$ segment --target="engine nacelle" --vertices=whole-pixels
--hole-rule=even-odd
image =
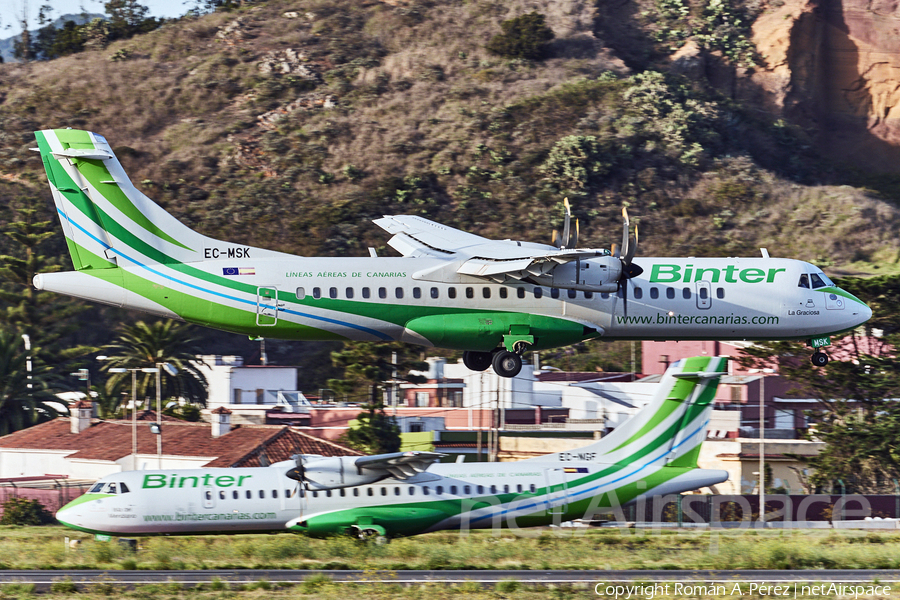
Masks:
[[[374,483],[386,476],[385,472],[361,472],[354,464],[357,457],[333,457],[312,461],[287,473],[289,478],[298,479],[301,472],[303,480],[308,484],[310,489],[318,490],[337,489]]]
[[[546,275],[531,277],[536,283],[561,289],[570,289],[582,291],[613,293],[617,291],[619,282],[622,272],[622,261],[614,256],[603,256],[586,260],[579,259],[559,265]]]

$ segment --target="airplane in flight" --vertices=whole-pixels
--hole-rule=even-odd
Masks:
[[[501,376],[514,377],[521,369],[523,352],[573,344],[592,338],[638,340],[809,340],[814,366],[825,366],[830,336],[856,328],[873,314],[864,302],[834,285],[818,267],[802,261],[769,257],[764,248],[760,258],[642,258],[636,263],[637,230],[632,234],[625,210],[622,244],[608,249],[578,248],[578,226],[572,227],[567,201],[563,234],[554,234],[553,244],[488,239],[415,216],[386,216],[374,222],[392,235],[388,243],[403,256],[381,258],[370,248],[370,257],[302,257],[213,239],[191,230],[144,195],[131,183],[104,136],[86,131],[59,128],[35,133],[75,271],[36,274],[33,285],[37,288],[238,333],[277,339],[394,341],[461,350],[466,367],[479,372],[491,367]]]
[[[680,360],[669,366],[649,404],[604,438],[584,447],[517,462],[489,463],[438,463],[443,454],[432,452],[403,452],[371,456],[327,457],[304,455],[266,467],[126,471],[105,476],[80,497],[61,508],[55,516],[63,525],[85,532],[107,536],[226,534],[293,531],[315,536],[346,534],[379,540],[441,530],[543,526],[618,511],[621,505],[659,495],[676,494],[727,481],[727,471],[698,468],[697,459],[707,428],[719,379],[727,370],[727,357],[700,356]]]

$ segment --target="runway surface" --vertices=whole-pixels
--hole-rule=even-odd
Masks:
[[[16,570],[0,571],[0,583],[33,583],[39,591],[48,590],[53,582],[69,578],[81,588],[99,581],[130,588],[138,585],[157,584],[177,581],[190,588],[198,584],[208,584],[217,579],[234,584],[254,582],[264,579],[274,583],[280,582],[296,584],[313,575],[327,575],[337,582],[376,583],[388,583],[409,585],[440,582],[449,584],[473,581],[488,585],[513,579],[525,584],[539,585],[556,584],[575,584],[592,588],[598,584],[612,584],[630,582],[686,582],[703,583],[770,582],[793,582],[856,583],[877,581],[882,584],[900,583],[900,570],[643,570],[633,571],[595,570],[585,571],[541,570],[385,571],[336,570],[160,570],[156,571],[86,570]]]

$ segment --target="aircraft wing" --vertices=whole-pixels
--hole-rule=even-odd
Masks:
[[[503,282],[547,275],[559,265],[578,260],[608,255],[608,251],[592,249],[561,249],[550,245],[510,240],[493,240],[452,228],[417,216],[401,215],[384,217],[373,221],[393,236],[388,244],[403,255],[413,257],[430,256],[460,260],[457,273],[485,278],[498,282]]]
[[[370,473],[381,472],[400,480],[405,480],[413,477],[427,470],[430,465],[447,455],[441,453],[418,451],[408,451],[404,452],[392,453],[361,457],[356,460],[354,464],[361,473],[366,470]]]

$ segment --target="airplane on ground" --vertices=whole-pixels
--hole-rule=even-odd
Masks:
[[[480,371],[492,367],[500,376],[513,377],[521,370],[523,352],[562,346],[593,338],[641,340],[765,340],[806,339],[814,347],[813,364],[824,367],[829,358],[820,348],[831,344],[830,336],[862,325],[873,314],[866,304],[833,284],[820,269],[807,262],[769,257],[764,248],[761,258],[643,258],[636,264],[637,231],[632,235],[625,210],[622,245],[611,250],[577,248],[578,226],[572,227],[567,202],[564,228],[551,245],[509,240],[491,240],[415,216],[386,216],[374,222],[394,236],[388,242],[402,257],[346,257],[301,257],[212,239],[189,229],[133,186],[105,138],[95,133],[70,129],[43,130],[35,133],[75,271],[37,274],[33,285],[37,288],[256,337],[304,340],[395,340],[462,351],[466,367]]]
[[[500,463],[437,463],[443,454],[428,452],[404,452],[372,456],[326,457],[304,455],[266,467],[130,471],[106,475],[85,494],[58,510],[56,517],[65,526],[89,533],[112,536],[217,534],[292,531],[317,536],[352,534],[361,538],[403,536],[448,529],[510,528],[548,525],[618,510],[621,505],[658,495],[675,494],[721,483],[729,477],[726,471],[698,469],[697,460],[707,429],[719,378],[727,372],[727,357],[700,356],[680,360],[669,366],[649,404],[601,440],[577,449],[516,462]]]

